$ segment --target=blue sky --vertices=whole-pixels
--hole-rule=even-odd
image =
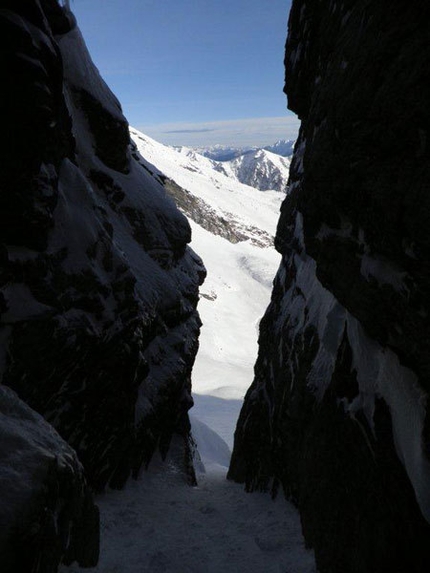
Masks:
[[[73,0],[71,4],[92,56],[102,75],[121,102],[126,116],[132,125],[163,142],[172,144],[201,145],[217,143],[238,145],[271,143],[277,139],[295,137],[298,121],[286,108],[286,99],[282,91],[284,74],[283,57],[290,0]],[[265,126],[260,118],[272,118]]]

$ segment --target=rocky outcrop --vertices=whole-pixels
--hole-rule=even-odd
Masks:
[[[295,0],[292,7],[286,51],[286,90],[290,107],[303,120],[290,172],[290,192],[283,205],[275,244],[284,257],[275,281],[271,303],[260,325],[260,348],[253,384],[247,395],[238,425],[229,477],[246,483],[248,489],[282,489],[299,505],[306,542],[314,548],[320,573],[421,572],[429,569],[430,501],[429,419],[430,259],[429,225],[430,215],[430,160],[428,137],[430,118],[428,109],[429,91],[428,6],[423,1],[411,4],[396,1],[389,9],[378,3]]]
[[[0,12],[1,58],[8,77],[2,92],[2,169],[0,175],[0,343],[0,373],[2,383],[12,388],[32,408],[44,416],[76,451],[91,488],[122,487],[130,474],[136,475],[158,448],[164,456],[174,435],[183,443],[185,462],[192,477],[188,411],[192,404],[190,374],[197,349],[200,321],[196,310],[198,287],[206,274],[200,260],[187,246],[191,236],[189,224],[157,181],[132,157],[127,123],[118,102],[95,69],[70,10],[53,0],[31,0],[22,3],[3,2]]]
[[[251,225],[246,225],[236,220],[232,214],[228,214],[222,215],[217,212],[207,203],[201,198],[192,195],[192,193],[176,184],[172,179],[167,178],[163,178],[166,191],[174,200],[180,210],[190,219],[214,235],[220,236],[234,244],[243,241],[249,241],[252,245],[263,248],[273,246],[273,237],[263,230]]]
[[[1,494],[0,519],[0,540],[1,570],[6,573],[26,572],[43,573],[55,573],[60,560],[67,562],[78,561],[81,566],[91,567],[97,565],[99,530],[98,509],[93,505],[91,493],[87,487],[83,469],[75,453],[60,437],[46,421],[18,399],[15,392],[0,385],[0,488]]]

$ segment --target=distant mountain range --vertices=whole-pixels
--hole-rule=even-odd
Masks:
[[[244,184],[249,185],[262,191],[273,190],[285,192],[287,188],[287,184],[291,159],[288,157],[284,157],[264,149],[258,149],[254,151],[250,151],[229,161],[221,162],[217,162],[216,169],[230,177],[235,178],[240,182]]]
[[[219,145],[207,148],[174,147],[175,151],[190,158],[200,164],[206,157],[206,166],[223,174],[232,179],[262,191],[272,190],[286,192],[291,160],[290,156],[294,145],[294,141],[281,140],[273,145],[262,148],[255,147],[249,148],[240,148],[224,147]]]
[[[288,157],[292,156],[294,148],[295,140],[280,140],[272,145],[262,147],[255,146],[237,147],[217,145],[204,147],[198,147],[192,148],[198,153],[216,161],[229,161],[243,155],[250,153],[254,153],[262,149],[281,156],[284,157]]]

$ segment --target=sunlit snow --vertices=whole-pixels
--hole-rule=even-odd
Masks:
[[[208,424],[232,447],[234,430],[241,402],[253,379],[253,368],[258,350],[258,325],[270,300],[272,281],[280,262],[280,256],[275,250],[273,245],[263,248],[253,245],[250,240],[233,244],[224,238],[213,234],[191,220],[192,233],[192,248],[202,257],[208,273],[202,288],[198,309],[203,323],[200,339],[200,346],[193,372],[193,389],[195,396],[195,407],[192,411],[193,416]],[[168,177],[197,197],[201,198],[217,213],[228,221],[237,222],[254,228],[256,237],[260,231],[274,236],[281,203],[284,197],[283,193],[272,191],[259,191],[217,171],[213,161],[187,148],[176,149],[165,146],[131,128],[131,135],[139,151],[152,170]],[[213,397],[219,399],[210,401],[207,397]],[[229,414],[225,414],[226,403]]]

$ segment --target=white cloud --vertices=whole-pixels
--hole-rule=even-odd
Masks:
[[[251,145],[266,145],[271,144],[280,139],[293,139],[297,137],[300,121],[296,116],[291,114],[281,117],[273,117],[218,121],[194,123],[184,122],[134,126],[142,132],[164,144],[173,145],[200,146],[219,144],[224,145],[242,146]]]

